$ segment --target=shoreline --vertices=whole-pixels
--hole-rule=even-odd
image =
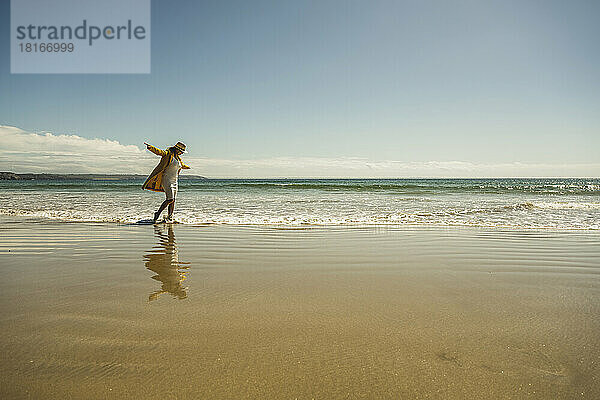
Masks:
[[[574,228],[576,227],[561,228],[557,227],[523,226],[516,227],[507,225],[444,224],[422,223],[379,223],[367,224],[359,223],[353,224],[349,223],[329,224],[295,224],[261,223],[250,224],[213,222],[197,223],[178,222],[175,212],[175,223],[160,222],[155,225],[169,225],[201,228],[206,227],[231,227],[284,230],[336,229],[363,229],[420,230],[433,230],[456,229],[476,230],[500,232],[553,232],[574,233],[579,232],[600,233],[600,227]],[[21,223],[38,224],[88,224],[94,226],[99,225],[127,227],[132,226],[147,226],[154,225],[151,221],[151,217],[134,222],[111,221],[105,220],[71,220],[60,217],[48,217],[24,215],[12,215],[0,214],[0,224],[9,223],[17,224]]]
[[[146,179],[148,175],[138,174],[101,174],[85,173],[79,174],[67,173],[63,174],[53,173],[16,173],[8,171],[0,171],[0,181],[61,181],[65,180],[70,181],[78,180],[97,181],[142,180],[142,181]],[[204,180],[210,179],[205,176],[185,174],[180,176],[180,179],[185,180],[191,179]]]

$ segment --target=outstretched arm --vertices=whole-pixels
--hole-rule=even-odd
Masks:
[[[182,167],[182,169],[191,169],[191,167],[190,167],[182,162],[181,161]]]
[[[147,149],[155,154],[160,156],[164,156],[167,155],[167,151],[157,148],[145,142],[144,143],[147,147]]]

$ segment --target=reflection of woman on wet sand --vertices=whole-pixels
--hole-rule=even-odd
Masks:
[[[178,261],[177,247],[175,241],[173,226],[155,226],[155,235],[157,236],[158,242],[156,246],[144,255],[145,264],[146,268],[156,273],[152,278],[162,283],[161,289],[154,292],[149,295],[149,301],[157,299],[162,293],[170,293],[174,298],[183,299],[187,297],[187,288],[182,285],[183,281],[186,279],[185,275],[189,267],[189,263],[182,263]],[[165,228],[168,230],[165,234]]]

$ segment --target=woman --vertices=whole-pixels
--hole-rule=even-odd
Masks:
[[[179,141],[176,145],[164,150],[159,149],[147,143],[144,143],[149,151],[162,157],[159,163],[144,183],[142,187],[148,190],[166,193],[166,199],[161,205],[155,214],[153,219],[155,223],[168,205],[168,213],[167,220],[172,219],[178,186],[178,177],[180,169],[189,169],[190,167],[184,164],[179,156],[186,152],[186,145]]]

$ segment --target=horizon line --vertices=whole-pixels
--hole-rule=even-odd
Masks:
[[[512,176],[492,177],[486,176],[482,177],[466,176],[454,177],[432,176],[385,177],[359,177],[353,176],[340,177],[324,176],[286,176],[250,177],[236,176],[212,177],[196,174],[183,174],[179,177],[200,177],[208,180],[231,179],[260,179],[264,180],[269,179],[287,180],[296,179],[322,179],[335,180],[340,179],[367,180],[387,180],[410,179],[444,179],[449,180],[472,179],[565,179],[600,179],[600,176]],[[0,174],[29,175],[47,175],[70,176],[133,176],[146,177],[148,174],[108,173],[71,173],[49,172],[22,172],[0,171]]]

